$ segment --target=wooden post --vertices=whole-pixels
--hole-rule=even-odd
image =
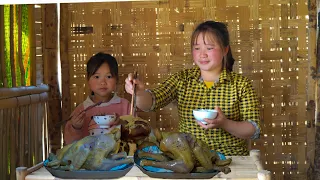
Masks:
[[[25,180],[25,178],[27,174],[27,167],[20,167],[16,168],[16,179],[19,180]]]
[[[48,151],[55,153],[57,149],[61,149],[61,132],[60,128],[56,128],[57,122],[61,121],[61,105],[59,88],[58,79],[58,61],[57,40],[58,36],[57,31],[57,8],[56,4],[44,4],[42,10],[42,16],[44,20],[43,23],[43,34],[44,38],[43,47],[44,69],[44,83],[48,84],[50,88],[48,106],[49,104],[48,113],[48,120],[49,136],[49,140],[51,148],[52,149]]]
[[[257,166],[257,168],[259,171],[264,169],[261,163],[260,156],[260,150],[256,149],[254,149],[250,151],[250,156],[253,157],[255,165]]]
[[[0,6],[0,38],[0,63],[1,69],[0,78],[2,79],[3,83],[3,85],[0,85],[0,87],[8,87],[7,82],[7,76],[5,66],[5,57],[4,53],[5,41],[5,37],[4,28],[5,30],[4,23],[4,6]]]
[[[71,104],[70,85],[71,87],[70,80],[70,75],[69,71],[70,67],[69,68],[68,49],[68,40],[70,29],[68,15],[69,10],[68,9],[68,4],[66,3],[61,3],[60,6],[60,53],[62,81],[62,119],[68,119],[71,113]],[[62,129],[64,129],[64,126],[62,126]]]
[[[271,172],[266,170],[260,170],[258,173],[258,180],[271,180]]]

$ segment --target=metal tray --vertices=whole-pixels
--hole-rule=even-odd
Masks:
[[[142,172],[150,177],[154,178],[171,179],[209,179],[213,177],[219,173],[219,171],[216,171],[208,173],[183,173],[165,172],[155,172],[149,171],[140,166],[140,160],[141,160],[137,155],[137,151],[134,155],[134,161],[136,165]]]
[[[182,173],[164,172],[153,172],[145,170],[144,168],[138,165],[136,165],[142,172],[150,177],[154,178],[171,179],[209,179],[213,177],[219,173],[220,172],[206,173],[188,173],[184,174]]]
[[[130,171],[134,164],[134,163],[130,164],[128,166],[121,170],[111,171],[93,171],[83,170],[71,171],[67,171],[49,168],[50,167],[45,167],[52,175],[59,178],[72,179],[106,179],[119,178],[124,176]]]

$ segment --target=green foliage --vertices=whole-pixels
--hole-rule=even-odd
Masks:
[[[30,69],[30,55],[29,33],[28,14],[28,5],[24,4],[23,6],[22,4],[22,52],[23,52],[22,56],[24,61],[23,62],[25,70],[25,75],[26,85],[30,85],[31,84]]]
[[[5,44],[4,50],[5,56],[6,76],[7,74],[8,87],[12,87],[11,67],[10,60],[10,6],[8,5],[4,5],[4,26],[5,40],[4,44]]]
[[[5,49],[4,47],[5,55],[5,64],[6,74],[8,82],[8,87],[12,87],[12,80],[11,67],[10,60],[14,60],[14,57],[10,57],[10,48],[15,48],[15,54],[16,58],[15,62],[16,83],[17,86],[21,86],[21,72],[18,60],[19,49],[18,44],[18,13],[17,9],[14,13],[16,15],[13,17],[17,18],[13,21],[15,22],[14,27],[14,36],[15,37],[10,37],[10,6],[8,5],[4,5],[4,21],[5,43]],[[21,40],[22,48],[22,53],[23,67],[25,71],[25,75],[24,80],[25,78],[26,85],[30,85],[31,81],[30,72],[30,56],[29,35],[28,12],[28,5],[23,4],[25,5],[21,5],[22,15],[22,24],[21,28],[22,34]],[[10,47],[10,38],[14,38],[14,42],[15,46],[14,47]]]

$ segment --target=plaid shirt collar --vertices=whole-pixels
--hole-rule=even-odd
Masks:
[[[194,67],[196,68],[192,68],[192,70],[188,77],[188,78],[193,79],[198,79],[199,81],[203,81],[202,77],[201,76],[201,72],[199,67]],[[230,73],[227,72],[224,68],[220,74],[219,81],[217,81],[214,83],[221,82],[219,83],[224,83],[225,81],[229,81],[231,80],[231,76]]]

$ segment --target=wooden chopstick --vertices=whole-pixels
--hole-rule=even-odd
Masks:
[[[136,101],[135,103],[136,100],[135,97],[136,99],[135,95],[136,97],[136,86],[137,85],[133,84],[133,92],[131,102],[131,110],[130,115],[134,116],[136,108],[136,103],[135,105]],[[137,77],[137,71],[134,71],[134,72],[133,76],[134,75],[133,79],[136,79]]]
[[[90,106],[89,106],[78,114],[78,115],[82,113],[83,112],[85,112],[91,109],[96,106],[100,105],[102,102],[102,101],[99,102],[94,104]],[[64,123],[70,120],[72,120],[70,119],[74,116],[70,116],[68,119],[61,121],[56,124],[56,127],[59,127]]]

